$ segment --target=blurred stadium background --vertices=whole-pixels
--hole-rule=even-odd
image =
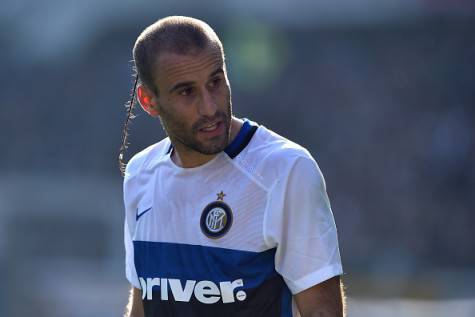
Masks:
[[[468,0],[352,0],[170,1],[58,1],[4,0],[0,9],[1,102],[0,129],[0,316],[48,316],[95,317],[120,316],[126,303],[128,284],[124,276],[122,233],[123,211],[117,154],[131,83],[131,49],[139,32],[158,18],[173,14],[189,15],[206,20],[217,31],[224,43],[233,92],[234,111],[240,116],[252,118],[310,149],[324,173],[339,232],[349,304],[349,316],[475,316],[475,16],[475,2]],[[159,123],[139,111],[133,123],[128,156],[164,137]]]

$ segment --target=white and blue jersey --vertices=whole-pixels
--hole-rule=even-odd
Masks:
[[[326,191],[323,177],[316,163],[307,150],[263,127],[246,120],[237,136],[226,149],[204,165],[193,168],[182,168],[173,163],[170,156],[171,142],[167,138],[135,155],[128,163],[124,182],[126,267],[127,278],[134,287],[141,289],[145,316],[181,316],[185,317],[238,316],[299,316],[291,296],[342,273],[336,228]]]

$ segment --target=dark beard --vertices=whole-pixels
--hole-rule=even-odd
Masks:
[[[160,117],[161,124],[173,144],[181,143],[184,147],[199,153],[207,155],[212,155],[217,154],[225,149],[229,143],[230,135],[230,129],[232,113],[231,104],[232,103],[228,102],[227,113],[223,112],[219,112],[212,118],[203,117],[193,124],[191,129],[191,133],[183,134],[179,133],[182,131],[188,131],[183,123],[172,120],[170,115],[162,110],[162,115],[165,120]],[[217,120],[221,120],[224,125],[225,131],[224,139],[218,143],[209,145],[205,145],[198,141],[197,142],[196,136],[199,132],[199,128],[209,123]]]

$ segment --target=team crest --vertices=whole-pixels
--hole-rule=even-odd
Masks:
[[[202,230],[204,234],[210,238],[216,239],[221,237],[225,235],[229,230],[232,224],[233,218],[232,211],[230,207],[224,202],[224,197],[225,195],[222,190],[221,192],[217,194],[217,200],[207,205],[202,212],[200,224]]]

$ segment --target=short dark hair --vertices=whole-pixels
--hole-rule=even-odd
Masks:
[[[209,25],[202,21],[191,17],[175,16],[171,16],[159,20],[148,27],[140,34],[135,43],[133,50],[133,54],[135,66],[140,82],[148,88],[158,93],[157,87],[155,87],[153,73],[155,69],[155,63],[159,55],[164,52],[185,55],[198,53],[202,50],[208,47],[216,47],[223,54],[222,44],[217,35]]]
[[[158,95],[159,93],[158,87],[155,86],[154,77],[155,64],[158,59],[159,54],[166,52],[184,55],[197,54],[207,47],[216,47],[221,52],[224,61],[224,53],[222,43],[214,31],[209,25],[202,21],[194,18],[181,16],[171,16],[159,20],[149,26],[138,36],[133,49],[133,55],[136,74],[130,101],[126,104],[127,112],[126,120],[124,125],[122,142],[119,152],[119,167],[124,176],[125,170],[124,156],[128,146],[127,142],[129,121],[133,119],[133,110],[135,98],[135,93],[138,83],[142,84]]]

